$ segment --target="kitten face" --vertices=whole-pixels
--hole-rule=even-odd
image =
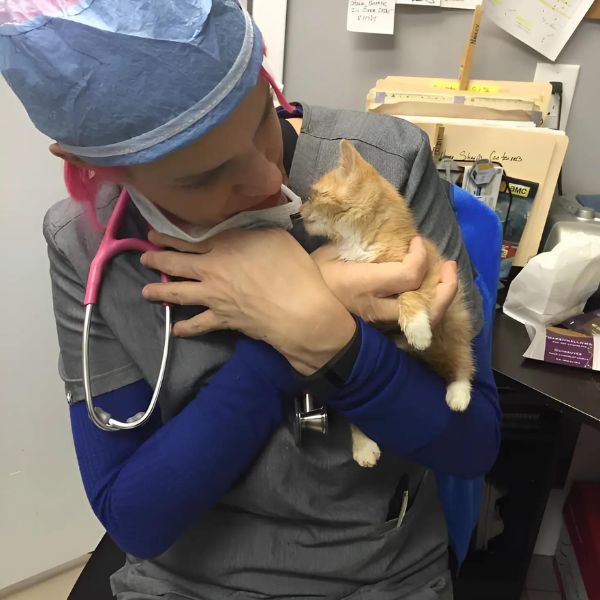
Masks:
[[[362,235],[373,222],[374,214],[380,210],[382,186],[381,178],[372,166],[366,162],[347,140],[342,140],[340,144],[340,160],[336,168],[322,176],[313,186],[307,202],[302,207],[302,214],[306,230],[312,235],[323,235],[335,241],[340,241],[350,235]]]

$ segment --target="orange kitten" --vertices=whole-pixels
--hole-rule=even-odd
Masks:
[[[341,258],[345,260],[367,262],[401,261],[407,253],[411,240],[418,235],[410,209],[398,191],[367,162],[347,140],[341,140],[341,156],[338,166],[314,183],[309,199],[301,209],[306,229],[311,235],[324,235],[336,244]],[[472,324],[461,289],[439,324],[431,331],[429,311],[439,280],[443,259],[433,241],[424,238],[429,264],[428,273],[419,290],[398,295],[399,323],[401,331],[392,335],[396,344],[405,350],[420,357],[448,382],[446,401],[451,410],[464,411],[470,402],[471,382],[474,371],[471,343],[473,336]],[[380,447],[352,425],[353,457],[363,467],[374,467],[380,456]]]

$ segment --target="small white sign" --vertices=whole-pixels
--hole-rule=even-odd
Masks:
[[[369,33],[386,34],[394,34],[394,26],[395,8],[396,0],[349,0],[348,4],[347,27],[348,31]]]

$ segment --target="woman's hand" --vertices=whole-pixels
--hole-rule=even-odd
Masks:
[[[288,232],[275,229],[229,230],[202,243],[188,243],[152,231],[148,237],[154,244],[179,250],[146,252],[140,260],[146,266],[187,281],[151,284],[143,289],[145,299],[183,305],[206,305],[207,310],[192,318],[175,324],[174,334],[180,336],[195,336],[211,331],[225,329],[237,330],[253,338],[263,340],[282,353],[296,370],[307,375],[319,369],[344,347],[355,331],[355,322],[351,315],[326,285],[314,261]]]
[[[420,237],[415,237],[411,243],[408,253],[402,262],[376,263],[347,262],[340,260],[334,244],[325,245],[311,254],[329,288],[351,313],[361,317],[365,321],[384,328],[398,326],[398,304],[395,296],[405,292],[419,289],[427,272],[427,256],[424,244]],[[458,290],[458,281],[456,263],[448,260],[442,267],[440,280],[430,314],[433,327],[439,322],[452,302]]]

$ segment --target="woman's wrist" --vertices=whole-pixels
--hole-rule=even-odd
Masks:
[[[356,328],[352,338],[331,360],[310,376],[299,376],[303,391],[312,393],[320,403],[325,402],[339,394],[343,390],[355,367],[362,344],[361,326],[358,318],[354,317]]]
[[[346,347],[355,334],[357,325],[355,320],[342,304],[336,301],[335,305],[328,310],[315,310],[310,322],[299,333],[295,344],[287,344],[280,351],[286,358],[294,369],[302,375],[309,376],[315,373],[335,357],[340,351]]]

